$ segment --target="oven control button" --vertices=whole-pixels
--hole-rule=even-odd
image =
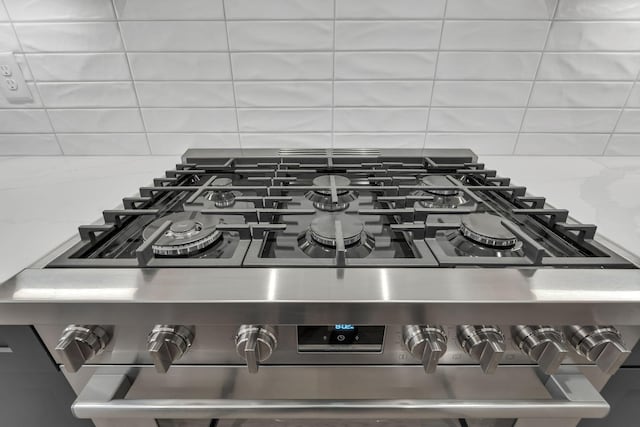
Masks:
[[[564,332],[568,340],[578,353],[597,365],[604,373],[611,375],[615,373],[631,353],[625,346],[620,333],[614,326],[587,326],[571,325],[566,327]]]
[[[72,372],[77,372],[84,363],[102,352],[107,345],[110,339],[109,335],[102,327],[94,325],[69,325],[64,331],[55,349],[67,371]]]
[[[257,373],[260,363],[267,360],[275,350],[277,346],[277,333],[274,327],[266,325],[242,325],[238,330],[235,342],[237,354],[246,361],[248,369],[250,373]]]
[[[541,325],[517,325],[512,328],[512,335],[517,346],[533,360],[537,363],[545,374],[552,374],[557,371],[568,352],[561,332],[551,326]]]
[[[490,325],[460,325],[457,329],[457,337],[462,348],[474,359],[479,362],[484,373],[489,374],[495,371],[503,356],[506,348],[504,340],[504,335],[498,326]]]
[[[181,358],[184,354],[191,346],[195,337],[194,328],[180,325],[155,325],[147,340],[147,349],[154,363],[157,372],[162,373],[166,373],[173,363]]]
[[[436,369],[439,359],[443,356],[447,348],[447,337],[445,331],[441,326],[433,325],[407,325],[403,327],[403,341],[406,348],[414,357],[422,362],[424,369],[426,373],[434,373]]]

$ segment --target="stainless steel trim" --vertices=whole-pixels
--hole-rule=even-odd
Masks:
[[[558,374],[541,378],[550,399],[541,399],[537,397],[523,399],[441,398],[432,399],[416,398],[382,399],[307,399],[277,399],[252,398],[248,399],[220,398],[205,399],[199,398],[125,398],[134,384],[127,375],[127,367],[121,367],[119,372],[113,369],[108,373],[95,372],[81,392],[72,407],[73,413],[80,418],[145,418],[162,419],[255,418],[304,419],[359,419],[392,418],[408,419],[423,418],[437,419],[454,418],[600,418],[606,416],[610,407],[587,379],[574,368],[564,368]]]

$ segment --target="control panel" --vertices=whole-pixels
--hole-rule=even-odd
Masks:
[[[361,326],[349,324],[336,324],[334,325],[310,326],[297,326],[298,346],[298,352],[382,352],[385,328],[385,326]]]

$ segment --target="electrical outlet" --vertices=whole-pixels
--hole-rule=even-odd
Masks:
[[[20,69],[12,52],[8,52],[6,53],[0,53],[0,91],[10,103],[28,103],[33,102],[33,98]]]

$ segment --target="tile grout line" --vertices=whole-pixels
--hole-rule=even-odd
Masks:
[[[335,70],[336,48],[336,0],[333,0],[333,41],[332,64],[332,71],[331,88],[332,92],[331,103],[331,149],[333,149],[335,145]]]
[[[448,0],[445,0],[444,8],[443,13],[441,20],[440,39],[439,37],[438,47],[435,60],[433,76],[431,83],[431,91],[429,95],[429,102],[427,106],[427,113],[425,126],[423,143],[421,151],[423,153],[426,148],[429,130],[430,119],[432,107],[434,88],[435,90],[435,84],[437,77],[439,59],[442,43],[442,41],[447,13]]]
[[[52,134],[60,151],[60,155],[65,155],[64,149],[60,143],[57,133],[53,125],[48,109],[45,105],[38,86],[38,82],[32,70],[28,57],[25,53],[22,43],[19,37],[14,23],[9,14],[8,9],[2,0],[0,0],[0,6],[3,8],[10,20],[9,22],[17,42],[20,49],[20,53],[24,58],[25,64],[31,75],[33,84],[37,95],[44,111],[51,130],[51,132],[45,134]],[[25,83],[28,89],[28,84],[25,78]],[[38,110],[41,108],[37,108],[34,110]]]
[[[146,122],[142,113],[142,109],[140,100],[137,88],[137,82],[135,81],[133,72],[126,44],[123,36],[121,27],[117,11],[115,4],[115,0],[111,0],[110,2],[114,16],[116,19],[116,23],[118,30],[123,49],[124,56],[126,61],[137,105],[138,113],[142,126],[145,135],[145,139],[150,156],[153,154],[151,147],[147,130]]]
[[[628,104],[631,97],[633,93],[634,89],[638,84],[640,77],[640,69],[636,75],[636,79],[632,85],[623,104],[621,110],[620,108],[619,113],[608,139],[600,156],[606,156],[606,152],[612,140],[623,114],[628,108]]]
[[[540,57],[537,64],[535,72],[531,81],[531,85],[526,103],[524,106],[524,110],[517,133],[513,149],[511,154],[515,156],[520,140],[520,135],[521,135],[529,108],[530,101],[535,87],[541,65],[548,45],[552,30],[556,21],[556,17],[559,8],[560,0],[556,1],[547,32],[542,50],[540,52]]]
[[[227,48],[227,54],[228,58],[231,82],[234,108],[233,106],[236,124],[236,128],[239,148],[242,152],[243,148],[242,144],[242,140],[240,132],[238,109],[235,80],[233,71],[232,56],[230,46],[230,36],[227,17],[226,16],[226,0],[221,0],[223,16],[225,25],[226,40]]]

